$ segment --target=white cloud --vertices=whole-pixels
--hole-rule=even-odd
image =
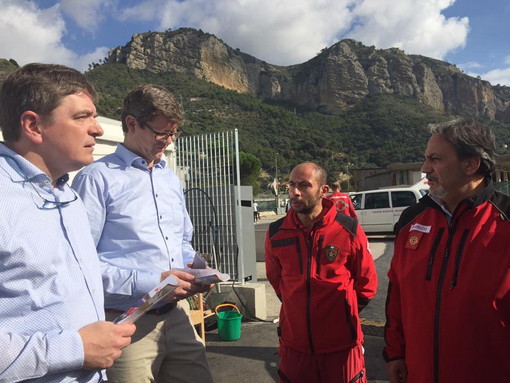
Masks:
[[[440,13],[453,4],[454,0],[365,0],[214,0],[190,0],[180,1],[146,0],[132,8],[124,9],[122,18],[135,20],[141,18],[147,20],[154,17],[159,19],[161,30],[183,26],[195,27],[216,35],[231,46],[274,64],[287,65],[305,61],[313,57],[322,49],[330,46],[343,38],[353,38],[367,45],[374,45],[379,48],[399,47],[409,53],[417,53],[441,59],[449,52],[464,47],[469,29],[467,18],[446,18]]]
[[[322,49],[338,41],[337,36],[345,32],[349,26],[352,19],[349,8],[353,0],[279,0],[205,0],[167,1],[163,2],[155,0],[145,2],[123,13],[124,17],[130,18],[139,17],[139,10],[144,9],[145,14],[156,14],[160,21],[160,29],[176,28],[183,26],[198,28],[215,35],[231,46],[274,64],[295,64],[310,59]],[[157,7],[157,13],[153,12]]]
[[[93,34],[96,33],[99,26],[113,9],[117,2],[116,0],[60,0],[60,6],[61,10],[77,23],[79,27],[88,32]]]
[[[447,53],[465,46],[469,30],[469,20],[465,18],[446,18],[441,12],[452,5],[456,0],[400,0],[396,2],[392,0],[364,0],[353,9],[357,21],[355,27],[349,35],[353,38],[367,45],[374,45],[379,48],[399,47],[409,54],[418,54],[439,59],[443,59]]]
[[[0,5],[0,36],[10,36],[0,39],[0,57],[14,59],[20,64],[37,61],[42,62],[58,62],[64,64],[68,64],[72,61],[74,53],[64,47],[61,42],[65,29],[65,24],[56,6],[43,10],[39,9],[32,1],[1,0]]]
[[[74,62],[73,67],[83,72],[83,71],[87,70],[92,63],[97,63],[101,60],[108,56],[109,48],[105,47],[99,47],[92,52],[81,56],[77,56]]]
[[[58,4],[46,9],[39,8],[33,1],[25,0],[0,0],[0,36],[4,36],[0,41],[0,58],[13,59],[20,65],[32,62],[57,63],[70,66],[82,71],[86,70],[89,63],[105,57],[107,53],[107,48],[97,48],[94,52],[80,56],[63,45],[62,39],[66,31],[66,25],[59,8]]]
[[[474,70],[478,69],[483,68],[483,65],[477,62],[470,61],[472,62],[468,62],[460,64],[457,66],[460,68],[467,71],[468,70]]]
[[[510,68],[506,68],[504,69],[497,69],[481,74],[480,75],[481,78],[487,81],[488,81],[493,85],[501,85],[510,86]],[[477,74],[473,74],[474,77]]]

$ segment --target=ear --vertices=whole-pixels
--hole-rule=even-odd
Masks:
[[[465,169],[466,175],[470,176],[474,176],[480,167],[481,163],[481,158],[479,157],[471,157],[464,160],[465,162]]]
[[[320,195],[321,197],[325,197],[328,193],[330,188],[329,187],[326,183],[325,185],[322,185],[321,189],[321,193]]]
[[[128,132],[133,131],[139,123],[134,116],[130,115],[127,115],[125,119],[128,130]]]
[[[41,117],[36,113],[32,111],[25,111],[21,116],[20,121],[21,133],[34,143],[42,143],[42,138]]]

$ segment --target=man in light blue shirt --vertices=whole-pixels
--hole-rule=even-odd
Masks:
[[[123,354],[108,371],[109,383],[128,383],[148,382],[169,383],[174,382],[207,383],[212,381],[205,355],[205,348],[188,318],[189,305],[184,298],[208,289],[194,283],[193,275],[177,270],[192,263],[195,252],[190,243],[193,230],[186,208],[182,187],[176,174],[165,165],[164,150],[180,133],[178,126],[183,122],[183,114],[179,104],[168,90],[159,86],[145,85],[130,92],[125,98],[121,118],[125,138],[113,154],[104,157],[81,171],[74,179],[73,186],[81,196],[86,206],[101,263],[105,295],[106,318],[112,320],[119,314],[132,306],[148,291],[171,273],[181,281],[176,296],[162,306],[150,311],[137,321],[137,331],[130,346],[123,350]]]
[[[134,325],[115,325],[104,321],[103,299],[100,267],[83,205],[78,197],[66,183],[69,172],[91,163],[95,138],[103,133],[96,121],[95,91],[82,74],[75,70],[59,65],[29,64],[8,76],[0,90],[0,124],[5,142],[0,144],[0,266],[0,382],[101,382],[105,377],[103,369],[110,366],[121,353],[121,348],[127,346],[135,329]]]

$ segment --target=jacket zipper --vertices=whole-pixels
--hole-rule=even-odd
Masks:
[[[301,247],[300,241],[298,236],[298,238],[296,238],[296,248],[298,259],[299,267],[301,275],[302,274],[304,273],[303,268],[303,263]]]
[[[439,338],[440,322],[441,300],[442,296],[441,292],[445,277],[449,259],[452,241],[455,234],[456,224],[460,218],[468,209],[464,209],[455,219],[455,214],[459,208],[458,206],[454,211],[451,223],[449,226],[449,233],[442,265],[437,285],[436,296],[436,303],[434,321],[434,340],[433,349],[434,383],[439,383]],[[461,239],[465,240],[466,231]],[[459,263],[460,265],[460,258]]]
[[[321,256],[323,251],[323,247],[324,235],[321,235],[319,238],[318,244],[318,248],[316,260],[316,274],[319,275],[320,275],[321,265]]]
[[[438,232],[434,241],[431,249],[429,258],[428,263],[426,275],[426,280],[430,282],[432,274],[434,259],[435,259],[435,254],[437,250],[437,248],[442,238],[444,232],[444,228],[441,228]]]
[[[306,288],[307,294],[307,300],[306,315],[308,331],[308,337],[311,353],[315,353],[313,342],[312,330],[311,321],[311,266],[314,238],[314,233],[312,230],[309,235],[308,241],[305,239],[307,246],[308,251],[307,262]]]
[[[439,337],[441,297],[441,290],[444,281],[449,258],[450,254],[450,248],[453,237],[453,230],[449,235],[444,257],[441,268],[439,279],[437,284],[436,297],[436,303],[434,319],[434,345],[433,349],[434,353],[434,382],[439,383]]]
[[[450,284],[450,290],[452,290],[456,287],[458,278],[458,273],[460,268],[461,258],[463,254],[463,249],[468,235],[470,230],[466,229],[463,233],[460,244],[459,244],[456,255],[454,270],[454,272],[452,280]]]
[[[365,372],[366,371],[362,370],[352,378],[349,382],[349,383],[353,383],[363,378]]]

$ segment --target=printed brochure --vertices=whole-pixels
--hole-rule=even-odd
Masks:
[[[165,298],[171,296],[178,285],[179,284],[177,280],[173,275],[170,275],[150,291],[132,307],[116,318],[113,322],[118,324],[127,323],[133,323],[148,311],[155,307],[156,304]]]

